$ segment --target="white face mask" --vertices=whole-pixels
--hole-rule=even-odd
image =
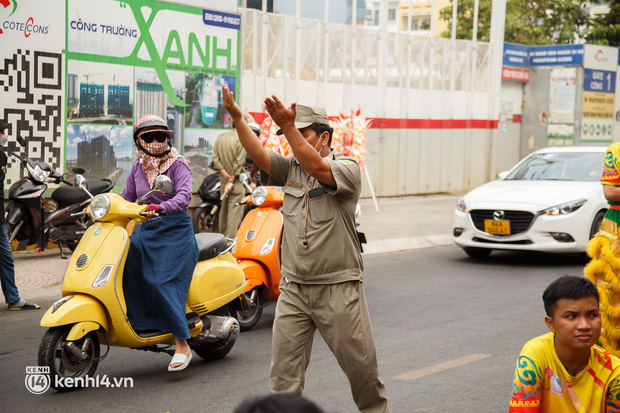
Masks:
[[[321,143],[321,139],[320,137],[317,143],[314,148],[316,151],[320,153],[320,149],[317,149]]]
[[[7,137],[6,133],[2,133],[4,134],[0,135],[0,146],[6,146],[6,144],[8,141],[8,135]]]

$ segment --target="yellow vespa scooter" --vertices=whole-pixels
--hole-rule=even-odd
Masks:
[[[78,378],[93,375],[99,362],[108,354],[110,345],[173,354],[174,337],[170,332],[150,330],[138,332],[129,324],[123,290],[124,269],[130,240],[125,227],[132,220],[146,222],[146,206],[126,201],[114,192],[93,197],[88,211],[96,222],[86,231],[71,258],[62,283],[62,298],[55,302],[42,318],[40,325],[49,328],[43,337],[38,351],[38,365],[50,367],[51,386],[60,391],[73,390],[62,383],[67,378],[72,378],[71,383],[79,383]],[[239,323],[231,314],[249,309],[244,293],[246,282],[243,272],[230,252],[232,248],[222,234],[202,233],[196,235],[200,253],[188,294],[186,314],[191,337],[188,344],[202,359],[211,360],[220,359],[230,352],[240,331]],[[168,193],[172,192],[172,184],[166,176],[159,175],[153,188],[144,198],[154,191]],[[76,178],[76,186],[87,192],[85,179],[80,174]],[[108,345],[104,355],[100,356],[100,341]]]

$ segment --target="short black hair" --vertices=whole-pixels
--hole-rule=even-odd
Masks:
[[[584,277],[566,275],[555,280],[547,287],[542,296],[545,310],[547,316],[552,317],[554,312],[557,307],[557,300],[564,299],[575,300],[588,297],[595,297],[599,304],[599,293],[597,287],[588,279]]]
[[[324,132],[328,132],[329,134],[328,146],[331,146],[332,137],[333,133],[333,128],[328,125],[327,125],[320,123],[313,123],[308,127],[310,128],[316,133],[319,138]]]
[[[251,397],[245,400],[235,409],[234,413],[319,413],[324,413],[324,411],[314,403],[294,393],[276,393],[261,397]]]

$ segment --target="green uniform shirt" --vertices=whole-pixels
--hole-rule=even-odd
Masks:
[[[213,150],[213,160],[214,168],[217,172],[224,168],[230,175],[238,176],[242,172],[245,165],[246,157],[246,152],[239,140],[237,131],[234,129],[223,133],[218,136],[215,142]]]
[[[263,176],[264,184],[283,186],[284,198],[283,208],[284,222],[281,257],[282,262],[281,273],[289,281],[311,284],[330,284],[362,279],[363,264],[355,226],[355,211],[361,190],[361,174],[359,164],[353,159],[332,151],[325,159],[329,164],[336,183],[335,188],[321,183],[306,173],[294,157],[285,157],[272,151],[268,151],[271,158],[271,172],[267,177]]]

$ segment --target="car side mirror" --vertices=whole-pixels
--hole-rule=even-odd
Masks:
[[[509,172],[510,171],[501,171],[503,172],[499,172],[498,175],[497,174],[499,180],[503,180],[508,176]]]

